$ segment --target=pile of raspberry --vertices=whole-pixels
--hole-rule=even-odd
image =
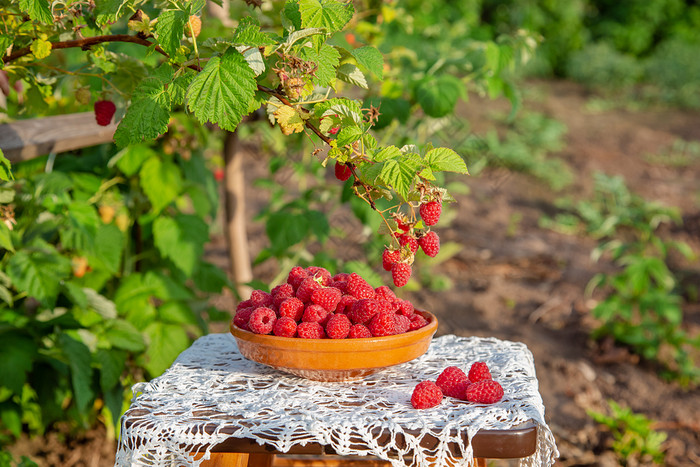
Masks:
[[[474,362],[467,374],[457,366],[451,366],[444,369],[435,382],[429,381],[422,381],[414,389],[411,399],[412,406],[417,409],[425,409],[434,407],[440,404],[444,395],[466,401],[483,404],[491,404],[500,401],[504,393],[502,387],[497,381],[493,380],[488,366],[483,362]]]
[[[259,290],[253,291],[250,298],[239,303],[233,322],[238,328],[260,334],[272,334],[276,336],[316,339],[330,338],[335,339],[389,336],[416,330],[428,324],[427,320],[416,312],[411,302],[398,298],[386,285],[374,288],[356,273],[331,275],[325,268],[313,266],[306,268],[296,266],[290,272],[286,282],[273,288],[270,293]]]

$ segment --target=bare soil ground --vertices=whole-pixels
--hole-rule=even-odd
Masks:
[[[619,464],[610,449],[611,436],[587,415],[586,410],[605,412],[609,398],[656,421],[655,428],[669,433],[665,445],[667,466],[700,465],[700,396],[697,390],[688,390],[659,378],[656,367],[608,341],[595,343],[588,336],[596,324],[590,316],[592,302],[584,297],[584,288],[594,273],[611,268],[609,264],[591,262],[590,253],[595,246],[593,239],[556,233],[537,226],[541,215],[553,212],[557,195],[530,177],[497,168],[467,180],[472,193],[458,197],[458,204],[446,208],[456,212],[451,226],[439,230],[443,242],[454,241],[464,246],[458,254],[441,265],[442,271],[454,279],[454,288],[446,292],[418,291],[407,296],[420,308],[432,310],[440,320],[438,334],[477,335],[524,342],[534,355],[548,422],[554,433],[561,453],[560,466],[611,466]],[[642,111],[613,110],[597,113],[586,112],[587,92],[575,84],[560,82],[529,84],[531,98],[525,106],[563,122],[568,128],[565,148],[559,155],[576,171],[576,182],[570,193],[591,194],[593,172],[600,171],[625,177],[628,187],[643,197],[681,208],[686,222],[682,228],[668,229],[669,235],[689,243],[700,253],[700,160],[681,168],[670,168],[648,162],[644,155],[659,153],[677,139],[700,142],[700,113],[649,109]],[[28,454],[42,465],[94,466],[113,465],[114,445],[99,429],[82,438],[52,443],[51,438],[22,441],[11,450],[15,455]],[[472,99],[462,110],[475,123],[474,130],[486,129],[489,112],[507,109],[505,105]],[[686,307],[684,319],[691,333],[700,331],[700,306],[696,303]],[[214,238],[207,256],[226,267],[227,261],[222,238]],[[256,277],[269,281],[276,271],[268,265],[255,269]],[[250,218],[264,195],[248,190],[251,208]],[[249,226],[250,239],[259,239],[264,227],[253,222]],[[691,277],[699,277],[697,264],[682,264]],[[261,173],[252,156],[246,165],[250,173]],[[253,257],[263,244],[253,240]],[[233,306],[225,296],[219,300],[222,305]]]

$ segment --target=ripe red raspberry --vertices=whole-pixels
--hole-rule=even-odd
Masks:
[[[303,322],[298,324],[297,329],[297,336],[301,338],[312,339],[321,339],[325,338],[325,333],[323,327],[319,323],[315,322]]]
[[[406,332],[410,329],[411,323],[410,319],[406,315],[395,314],[396,330],[396,334],[401,334]]]
[[[443,394],[440,388],[436,384],[431,381],[421,381],[414,389],[411,399],[412,406],[416,409],[425,409],[434,407],[440,404],[443,398]]]
[[[236,313],[233,321],[235,326],[241,329],[246,330],[250,330],[249,325],[248,327],[248,322],[252,313],[255,309],[255,307],[248,307],[244,308],[240,308]]]
[[[295,297],[291,297],[280,304],[278,310],[280,317],[287,317],[292,319],[297,322],[301,320],[303,315],[305,306],[302,301]]]
[[[489,379],[485,379],[469,385],[466,391],[466,399],[471,402],[486,404],[490,404],[500,401],[504,394],[502,386],[498,382]]]
[[[300,285],[308,276],[307,272],[303,267],[297,266],[292,268],[292,269],[288,275],[287,282],[293,286],[295,291],[297,290]]]
[[[254,305],[252,303],[248,298],[248,300],[244,300],[238,303],[236,308],[236,312],[237,311],[244,308],[248,308]]]
[[[397,263],[392,266],[391,273],[393,282],[396,287],[403,287],[408,281],[411,276],[412,272],[411,264],[403,263]]]
[[[397,310],[396,309],[395,305],[391,302],[386,300],[380,299],[374,299],[376,300],[378,305],[377,307],[378,313],[381,312],[394,312]]]
[[[328,286],[332,280],[330,272],[324,268],[315,266],[311,266],[306,269],[308,276],[313,278],[323,286]]]
[[[272,298],[272,303],[274,308],[278,310],[282,302],[290,298],[294,297],[294,289],[292,285],[287,283],[285,283],[275,287],[271,292]]]
[[[390,271],[392,265],[399,261],[400,257],[400,250],[395,250],[385,249],[382,255],[382,259],[383,267],[386,271]]]
[[[347,289],[347,281],[339,280],[332,280],[329,286],[334,287],[338,289],[344,294],[346,293]]]
[[[329,317],[329,312],[321,306],[313,304],[309,304],[304,310],[302,318],[302,322],[317,322],[324,325]]]
[[[252,306],[259,307],[269,307],[273,303],[271,295],[261,290],[253,290],[249,299]]]
[[[347,314],[349,311],[353,303],[354,303],[358,300],[356,298],[350,295],[343,295],[336,308],[334,313],[340,313]]]
[[[428,321],[421,315],[417,314],[414,314],[409,316],[411,323],[409,330],[409,331],[413,331],[421,328],[427,325]]]
[[[319,289],[323,286],[311,277],[307,277],[299,286],[296,292],[296,297],[300,299],[303,303],[308,303],[311,301],[311,297],[314,291]]]
[[[351,306],[347,314],[351,321],[355,324],[364,324],[370,321],[379,311],[379,302],[373,299],[362,299],[354,302]]]
[[[385,300],[391,302],[396,301],[396,296],[390,288],[386,286],[380,286],[375,289],[375,298]]]
[[[468,374],[469,380],[473,383],[483,380],[491,380],[492,377],[488,368],[485,362],[474,362],[471,367]]]
[[[435,257],[438,253],[440,248],[440,241],[439,237],[436,232],[431,231],[426,234],[419,239],[418,242],[419,245],[427,256],[431,257]]]
[[[387,336],[396,334],[397,329],[396,322],[396,314],[392,312],[382,312],[377,314],[372,318],[367,326],[373,336],[378,337]]]
[[[437,379],[436,383],[441,389],[444,395],[451,397],[457,398],[462,400],[466,400],[466,391],[467,387],[470,383],[468,378],[464,371],[455,366],[449,366],[443,370]]]
[[[407,316],[411,316],[414,312],[414,307],[412,303],[410,301],[406,300],[399,300],[396,305],[397,309],[397,313],[400,314]]]
[[[348,279],[348,283],[346,293],[353,296],[358,299],[369,299],[374,298],[375,294],[374,290],[362,277],[355,273],[352,273]]]
[[[96,120],[98,125],[103,126],[108,126],[111,122],[112,118],[116,112],[116,108],[115,104],[111,101],[107,100],[101,100],[94,103],[94,111]]]
[[[350,274],[346,273],[339,273],[331,277],[332,281],[343,281],[347,282],[349,280],[350,276]]]
[[[426,203],[422,203],[419,209],[420,215],[425,225],[430,226],[437,224],[439,220],[441,214],[442,206],[441,202],[434,200]]]
[[[335,177],[340,180],[344,181],[348,180],[351,176],[352,172],[349,166],[343,163],[336,162],[335,167]]]
[[[257,307],[252,313],[248,322],[248,325],[251,331],[257,334],[269,334],[271,333],[277,318],[275,312],[271,309],[267,307]]]
[[[314,291],[311,296],[311,301],[315,304],[319,305],[329,312],[335,311],[342,297],[342,293],[339,289],[332,287],[327,287],[325,288],[321,288]]]
[[[325,330],[328,337],[334,339],[343,339],[347,337],[350,331],[351,323],[349,319],[346,315],[342,314],[334,314],[329,318],[327,324],[326,322]]]
[[[418,241],[412,236],[407,234],[399,236],[398,240],[401,246],[408,245],[409,249],[410,249],[411,253],[415,254],[419,247]]]
[[[279,317],[276,321],[273,327],[273,333],[275,336],[286,337],[295,337],[297,330],[297,322],[291,318],[287,317]]]
[[[366,326],[362,324],[354,324],[350,329],[348,336],[348,338],[369,338],[373,336]]]

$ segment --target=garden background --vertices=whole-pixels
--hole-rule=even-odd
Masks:
[[[457,202],[446,203],[438,226],[442,249],[435,259],[417,255],[411,280],[398,294],[439,317],[438,334],[490,336],[523,342],[533,351],[547,418],[562,454],[557,465],[700,465],[700,399],[697,392],[700,339],[700,187],[700,4],[692,1],[502,1],[368,1],[354,3],[354,15],[343,23],[323,9],[329,22],[316,25],[306,15],[296,29],[323,39],[305,60],[323,63],[324,41],[344,53],[313,85],[326,88],[338,76],[337,91],[381,113],[371,131],[379,145],[452,148],[467,164],[469,177],[449,171],[434,178]],[[90,111],[97,100],[110,99],[118,105],[112,129],[124,118],[117,142],[18,162],[0,164],[0,271],[0,465],[113,465],[118,427],[115,421],[130,401],[130,385],[159,375],[192,340],[207,332],[225,332],[240,295],[278,284],[295,264],[323,266],[334,272],[357,271],[377,285],[392,282],[380,263],[388,237],[380,216],[333,175],[334,160],[353,156],[334,153],[325,168],[316,136],[292,130],[277,116],[255,111],[239,125],[187,105],[187,95],[153,47],[123,42],[94,43],[91,48],[52,50],[48,43],[101,34],[98,26],[160,44],[173,63],[196,65],[200,53],[224,58],[241,37],[267,45],[257,32],[280,34],[293,52],[293,17],[282,2],[229,2],[223,10],[200,2],[52,2],[26,0],[1,3],[5,122]],[[138,103],[144,106],[155,78],[173,83],[167,111],[159,126],[139,127]],[[203,19],[200,34],[176,34],[152,21],[165,11],[176,22],[194,12]],[[337,3],[302,0],[288,4],[329,6]],[[351,144],[367,132],[340,134]],[[232,203],[243,196],[246,204],[232,215]],[[9,60],[24,45],[30,49],[25,57]],[[227,187],[245,188],[231,199]],[[353,126],[344,116],[331,125]],[[366,50],[376,46],[383,60]]]

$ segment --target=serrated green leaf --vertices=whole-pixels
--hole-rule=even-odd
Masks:
[[[340,147],[351,144],[358,140],[362,135],[362,130],[356,126],[349,126],[347,127],[343,127],[338,134],[336,141],[338,146]]]
[[[161,217],[155,220],[153,227],[154,243],[162,255],[168,258],[184,273],[189,277],[193,274],[197,264],[204,251],[204,245],[208,238],[208,227],[202,219],[194,215],[187,215],[181,214],[173,218]]]
[[[199,321],[191,308],[184,303],[171,301],[172,302],[167,302],[160,306],[158,310],[158,317],[160,322],[185,325],[198,325]]]
[[[53,15],[51,14],[50,3],[48,0],[19,0],[19,6],[21,10],[29,14],[29,15],[32,20],[47,24],[53,24]]]
[[[288,0],[285,4],[283,9],[280,11],[281,23],[285,30],[290,31],[298,30],[302,29],[302,20],[298,0]]]
[[[301,16],[301,26],[304,28],[324,28],[331,32],[340,31],[352,18],[354,12],[354,8],[351,2],[344,3],[334,0],[299,0],[299,9]]]
[[[161,47],[168,55],[173,56],[178,52],[187,22],[189,17],[186,11],[178,10],[167,10],[160,13],[156,27],[158,41]]]
[[[244,46],[239,46],[235,48],[244,56],[246,61],[255,74],[256,77],[264,73],[266,68],[264,59],[259,49],[254,47]]]
[[[89,348],[83,343],[74,339],[63,332],[59,337],[58,342],[65,356],[71,372],[71,379],[74,399],[79,412],[84,413],[94,394],[91,388],[92,377],[91,358],[91,353]]]
[[[88,256],[88,260],[90,264],[100,265],[110,273],[115,274],[119,272],[122,256],[126,241],[125,235],[115,224],[102,224],[97,230],[95,238],[94,247]]]
[[[36,352],[36,345],[32,339],[10,332],[4,333],[0,343],[0,361],[2,361],[2,371],[0,371],[0,387],[4,387],[16,394],[21,394],[23,386],[26,380],[27,374],[31,369]]]
[[[147,359],[144,366],[151,377],[156,377],[163,373],[173,362],[181,352],[188,348],[190,341],[186,332],[181,325],[158,322],[152,322],[144,331],[149,339],[149,343]]]
[[[172,300],[179,300],[186,301],[191,299],[195,296],[190,289],[182,283],[177,281],[168,275],[158,271],[151,270],[147,272],[143,280],[144,284],[152,287],[153,289],[152,295],[157,298],[163,301]]]
[[[3,285],[0,285],[0,299],[6,303],[11,307],[13,307],[14,303],[14,302],[12,294],[8,288]]]
[[[364,46],[351,51],[352,56],[357,60],[358,64],[364,67],[378,78],[383,80],[383,72],[384,62],[382,54],[375,47],[369,46]]]
[[[5,156],[0,148],[0,181],[9,181],[14,179],[11,170],[11,164],[9,160]]]
[[[273,252],[278,253],[286,250],[290,247],[302,241],[307,235],[309,228],[307,221],[304,215],[282,211],[271,214],[266,223],[266,229],[267,235],[271,243],[271,248]]]
[[[161,81],[156,78],[146,78],[137,88],[134,92],[131,103],[124,117],[119,124],[114,136],[115,143],[121,147],[131,144],[154,139],[167,131],[172,103],[170,95]]]
[[[390,159],[385,161],[380,175],[381,179],[394,189],[400,195],[406,200],[409,192],[416,175],[416,171],[420,169],[421,164],[418,158],[402,156],[398,158]]]
[[[447,148],[435,148],[426,153],[425,158],[425,162],[432,172],[446,171],[459,173],[468,174],[468,170],[465,162],[454,150]]]
[[[122,320],[113,320],[105,327],[104,336],[111,346],[133,352],[142,352],[146,347],[142,334],[129,322]]]
[[[183,104],[185,100],[187,90],[195,76],[193,72],[188,72],[175,78],[167,87],[167,91],[171,98],[171,106],[175,106]]]
[[[261,31],[260,26],[252,17],[246,16],[240,20],[239,24],[232,36],[231,41],[234,44],[256,47],[261,47],[275,44],[275,42],[268,34]]]
[[[39,60],[46,58],[51,55],[52,45],[49,41],[38,38],[33,41],[30,47],[30,49],[35,58]]]
[[[428,77],[422,80],[416,89],[415,94],[416,99],[427,115],[435,118],[439,118],[447,115],[453,112],[459,98],[464,95],[465,89],[461,81],[457,78],[451,75],[442,75],[436,78],[434,77]]]
[[[169,161],[162,161],[156,157],[152,157],[145,162],[140,171],[140,184],[152,205],[154,213],[157,213],[173,201],[180,193],[182,189],[182,177],[179,168],[173,163]]]
[[[301,49],[301,55],[302,59],[316,63],[318,67],[315,74],[314,82],[320,86],[326,87],[332,84],[336,77],[336,69],[339,63],[340,53],[333,47],[324,43],[319,50],[309,47],[305,47]]]
[[[117,21],[124,13],[130,9],[124,7],[131,3],[131,0],[102,0],[96,3],[96,21],[99,26],[102,26],[110,22]]]
[[[95,237],[100,220],[94,206],[84,202],[75,201],[68,204],[66,211],[65,225],[60,229],[59,233],[63,246],[67,248],[80,251],[84,251],[92,249]]]
[[[8,35],[0,34],[0,58],[4,56],[7,52],[8,47],[13,43],[13,41],[12,37]],[[0,156],[2,153],[0,149],[0,151]]]
[[[28,295],[37,299],[46,307],[53,307],[59,292],[59,286],[61,281],[69,276],[71,272],[71,265],[68,259],[58,254],[52,246],[46,244],[40,249],[28,249],[19,251],[9,259],[6,271],[18,291],[26,291]]]
[[[328,238],[330,234],[330,227],[327,216],[322,212],[314,210],[309,210],[305,215],[308,221],[311,232],[316,236],[322,245]]]
[[[115,165],[120,170],[127,176],[131,176],[137,173],[144,162],[150,158],[155,156],[157,152],[145,145],[135,144],[134,145],[130,145],[120,151],[109,161],[108,166],[111,167]]]
[[[341,80],[359,87],[363,89],[368,89],[369,87],[365,77],[358,67],[350,63],[346,63],[337,68],[337,77]]]
[[[88,305],[102,317],[107,320],[112,320],[117,318],[117,311],[116,306],[113,302],[94,290],[86,287],[83,291],[86,297]]]
[[[382,162],[388,159],[400,158],[402,155],[401,151],[396,147],[392,145],[382,149],[382,150],[375,154],[373,160],[377,162]]]
[[[192,82],[187,92],[188,106],[200,122],[208,121],[219,124],[221,128],[231,131],[235,130],[242,117],[249,112],[251,102],[255,97],[257,86],[254,73],[243,56],[237,50],[230,48],[223,56],[211,58],[205,67]]]

